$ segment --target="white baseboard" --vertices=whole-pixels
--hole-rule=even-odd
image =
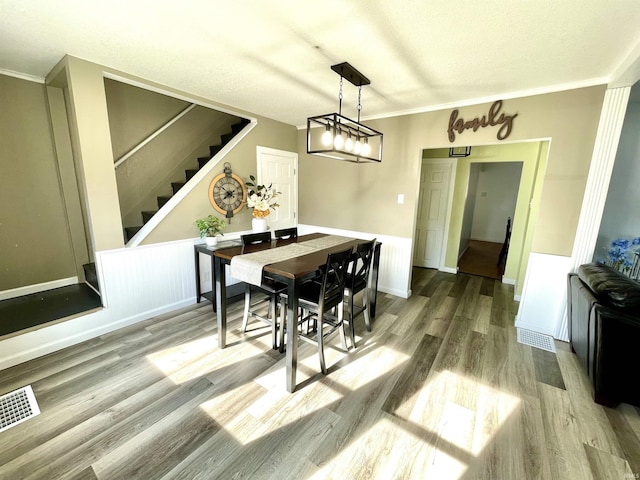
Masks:
[[[502,276],[502,283],[509,285],[516,285],[516,279],[513,279]]]
[[[521,300],[521,295],[515,294],[514,295],[514,301],[516,301],[520,302]]]
[[[11,338],[4,341],[5,347],[4,351],[10,350],[9,344],[15,341],[24,344],[37,345],[27,349],[21,349],[15,354],[0,358],[0,370],[8,368],[82,342],[153,317],[195,304],[194,298],[168,305],[149,311],[111,322],[92,328],[84,328],[85,326],[99,324],[101,319],[106,316],[106,309],[101,311],[79,317],[69,321],[36,330],[20,336]],[[55,338],[55,340],[48,342],[29,341],[28,337],[40,338],[43,340],[49,338]],[[70,335],[63,333],[70,330],[78,332]]]
[[[0,291],[0,300],[9,299],[53,289],[71,285],[78,283],[78,277],[77,276],[31,285],[29,285],[8,290]]]
[[[445,273],[456,274],[458,273],[457,267],[455,268],[443,266],[444,267],[439,268],[439,271],[441,271]]]

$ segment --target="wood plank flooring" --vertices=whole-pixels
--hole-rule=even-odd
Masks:
[[[637,408],[624,404],[612,410],[593,403],[588,379],[565,344],[558,343],[557,355],[517,343],[513,324],[516,311],[512,287],[481,277],[414,269],[413,295],[409,300],[381,294],[372,333],[365,330],[362,317],[357,323],[357,350],[343,353],[337,334],[325,352],[330,374],[321,375],[315,346],[300,342],[297,392],[285,392],[284,355],[270,349],[269,327],[256,321],[246,334],[240,333],[241,303],[230,307],[227,349],[217,349],[215,319],[207,302],[158,317],[0,372],[0,395],[31,383],[43,413],[0,434],[0,479],[20,479],[352,479],[618,479],[637,478],[640,473],[640,417]]]
[[[502,245],[501,243],[490,242],[474,240],[470,240],[469,246],[460,259],[458,263],[458,271],[464,273],[486,277],[501,280],[504,273],[504,264],[497,265]]]

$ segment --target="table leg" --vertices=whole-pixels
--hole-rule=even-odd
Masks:
[[[215,283],[217,276],[216,278],[215,261],[215,255],[211,254],[211,264],[210,269],[212,277],[211,281],[212,283],[212,298],[215,300],[215,295],[213,291],[216,288]],[[217,310],[217,303],[218,302],[214,301],[212,303],[212,311],[215,313]],[[226,284],[225,286],[225,299],[226,297]],[[224,270],[224,264],[221,269]]]
[[[298,282],[294,280],[289,280],[287,286],[288,303],[287,320],[287,334],[286,361],[286,388],[289,393],[295,392],[296,382],[297,360],[298,337],[297,330],[297,324],[298,302],[300,286]]]
[[[379,267],[381,243],[377,242],[374,248],[373,264],[372,265],[371,278],[372,276],[371,282],[372,286],[371,291],[370,306],[369,304],[370,317],[373,318],[376,316],[376,308],[378,288]]]
[[[195,269],[196,291],[196,302],[199,303],[201,302],[201,289],[200,274],[199,257],[199,253],[198,251],[194,249],[195,261]]]
[[[226,347],[226,316],[227,312],[226,303],[226,289],[225,266],[219,257],[215,257],[214,263],[215,279],[215,304],[218,308],[215,308],[217,320],[218,340],[218,347],[222,349]]]

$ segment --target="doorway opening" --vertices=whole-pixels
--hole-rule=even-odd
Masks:
[[[480,162],[471,164],[458,253],[458,272],[466,273],[501,280],[504,274],[513,224],[519,220],[515,218],[518,195],[523,166],[522,162]]]
[[[491,278],[496,278],[503,283],[515,285],[514,295],[518,300],[523,289],[533,238],[550,144],[550,140],[544,139],[526,142],[472,146],[470,156],[449,159],[449,148],[424,149],[421,153],[421,169],[418,184],[419,195],[416,201],[416,212],[413,245],[413,267],[435,268],[442,272],[456,274],[460,269],[459,262],[465,250],[470,250],[471,240],[486,241],[499,244],[498,257],[504,244],[507,218],[511,217],[511,233],[508,252],[503,261],[503,272],[497,273],[498,258],[493,253],[490,264],[493,271]],[[447,194],[434,185],[428,186],[426,180],[438,180],[428,174],[427,164],[447,163],[451,165]],[[435,215],[444,226],[439,242],[436,236],[432,241],[426,233],[438,232],[428,228],[426,221]],[[428,252],[430,248],[437,253],[432,257],[440,260],[433,263],[420,263],[419,259],[423,252]],[[498,180],[491,179],[494,168],[500,170],[499,164],[506,164],[510,173],[496,174]],[[494,198],[501,192],[502,198],[508,197],[509,201],[498,201]],[[487,212],[482,212],[480,200],[487,203]],[[478,230],[472,236],[475,215]],[[485,183],[479,183],[481,174],[488,177]],[[507,195],[502,192],[508,186],[513,193]],[[439,203],[443,200],[447,203],[444,207]],[[438,214],[445,211],[444,218]],[[475,275],[485,275],[474,271]],[[498,183],[496,188],[491,182]]]

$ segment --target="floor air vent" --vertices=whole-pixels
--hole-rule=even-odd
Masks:
[[[40,410],[32,390],[31,386],[27,386],[4,395],[0,396],[0,432],[5,430],[39,414]]]
[[[517,328],[517,341],[520,343],[544,350],[555,353],[556,351],[554,342],[553,337],[536,332],[519,328]]]

